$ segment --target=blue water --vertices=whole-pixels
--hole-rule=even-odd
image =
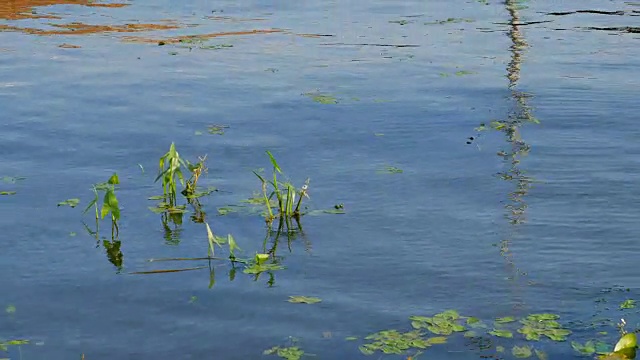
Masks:
[[[637,26],[634,3],[590,2],[560,6],[548,0],[529,4],[519,12],[521,22],[549,20],[553,22],[518,26],[527,45],[519,54],[518,79],[510,89],[506,68],[514,55],[506,6],[501,2],[387,1],[276,4],[250,1],[209,3],[142,0],[117,9],[63,4],[36,8],[38,14],[55,13],[60,19],[0,20],[8,26],[52,29],[47,23],[83,22],[89,24],[176,23],[180,29],[130,33],[100,33],[84,35],[40,35],[16,31],[0,32],[0,101],[2,133],[0,176],[26,177],[15,183],[0,183],[0,191],[16,191],[15,195],[1,196],[0,307],[15,305],[16,313],[0,315],[0,339],[29,339],[32,344],[12,347],[0,356],[15,359],[148,359],[259,358],[265,349],[292,342],[323,359],[366,358],[357,348],[363,341],[344,341],[386,329],[410,330],[409,315],[430,315],[450,309],[488,321],[501,316],[546,312],[559,313],[564,324],[587,321],[607,306],[602,316],[616,323],[623,315],[633,330],[638,322],[637,313],[617,311],[620,302],[635,297],[640,287],[637,279],[639,174],[637,117],[640,55],[639,34],[586,30],[581,27]],[[273,287],[264,273],[257,281],[240,271],[229,281],[229,262],[215,261],[215,285],[209,289],[209,270],[135,276],[131,272],[207,265],[201,262],[148,263],[150,258],[207,256],[206,229],[185,219],[178,245],[165,243],[160,216],[146,209],[162,187],[154,182],[158,161],[172,143],[191,161],[207,153],[209,172],[199,184],[220,189],[201,201],[214,233],[233,235],[247,258],[261,251],[265,230],[261,216],[241,214],[217,215],[217,209],[250,197],[261,188],[251,170],[270,165],[264,150],[270,150],[296,185],[310,177],[310,209],[327,209],[343,202],[346,214],[303,217],[304,236],[278,250],[287,269],[276,272]],[[92,195],[91,184],[104,181],[114,172],[119,173],[120,225],[124,268],[119,272],[81,223],[92,224],[91,213],[81,214]],[[500,130],[477,132],[474,128],[521,112],[525,104],[540,124],[515,119],[522,142],[531,148],[528,154],[515,154],[528,191],[517,198],[525,208],[519,224],[509,223],[509,208],[518,181],[499,178],[514,165],[496,152],[512,152],[514,143]],[[217,36],[206,43],[234,45],[218,51],[130,41],[129,36],[159,40],[176,36],[253,30],[282,29],[281,33]],[[428,348],[425,358],[476,359],[481,356],[458,335],[447,344]],[[533,343],[553,359],[574,357],[569,343]],[[581,9],[626,10],[625,16],[583,14],[548,16],[543,13]],[[302,94],[317,91],[337,97],[338,104],[321,104]],[[288,304],[290,295],[318,296],[323,302],[313,305]],[[575,326],[569,340],[584,341],[595,335]],[[207,134],[207,125],[229,124],[223,136]],[[56,207],[57,202],[76,197],[82,199],[78,208]],[[605,341],[616,342],[615,327],[609,327]],[[424,24],[452,17],[471,21]],[[383,173],[386,165],[404,170],[398,174]],[[631,291],[605,291],[617,285]],[[503,340],[506,347],[524,342]],[[59,48],[64,42],[81,48]],[[333,35],[308,38],[299,34]],[[109,236],[106,221],[101,235]],[[415,47],[359,45],[411,45]]]

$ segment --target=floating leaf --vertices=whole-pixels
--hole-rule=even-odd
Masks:
[[[0,191],[0,195],[15,195],[16,193],[16,191]]]
[[[476,74],[476,72],[461,70],[463,71],[459,71],[455,72],[456,77],[457,76],[460,76]]]
[[[229,128],[229,125],[210,125],[208,128],[208,133],[214,135],[224,135],[225,131],[225,129]]]
[[[76,198],[72,198],[58,203],[57,206],[69,206],[73,208],[74,208],[79,204],[80,200],[81,199]]]
[[[583,355],[591,355],[595,353],[596,351],[595,344],[593,341],[589,340],[583,345],[577,342],[573,341],[571,343],[572,348],[577,352]]]
[[[502,324],[514,322],[517,320],[514,317],[510,316],[506,317],[504,317],[498,318],[494,321],[499,324]]]
[[[545,352],[541,350],[535,349],[534,351],[539,360],[548,360],[548,356]]]
[[[322,301],[321,299],[316,297],[300,296],[290,296],[288,302],[292,303],[305,304],[313,304],[318,303]]]
[[[433,345],[438,344],[445,344],[447,341],[447,337],[441,336],[443,337],[434,337],[427,339],[427,341],[428,343]]]
[[[298,360],[305,354],[304,351],[297,347],[287,347],[285,348],[277,346],[270,349],[265,350],[262,354],[269,355],[275,355],[286,360]]]
[[[8,305],[5,310],[6,312],[6,313],[10,314],[14,314],[16,311],[16,307],[13,305]]]
[[[315,92],[316,93],[312,92],[303,94],[304,95],[311,98],[313,101],[322,104],[337,104],[338,100],[333,96],[332,95]]]
[[[530,347],[526,345],[521,347],[519,346],[514,346],[512,349],[512,353],[515,357],[520,358],[528,358],[532,356],[532,351]]]
[[[511,331],[507,330],[493,329],[495,330],[490,331],[489,334],[499,337],[507,338],[511,338],[513,337],[513,333]]]
[[[620,306],[620,309],[631,309],[636,307],[636,301],[631,299],[627,299],[629,300],[625,300]]]

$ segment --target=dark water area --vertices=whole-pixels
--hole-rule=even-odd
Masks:
[[[448,359],[513,358],[512,346],[527,346],[557,360],[579,357],[570,344],[595,339],[612,346],[619,337],[616,325],[624,317],[629,332],[639,328],[637,309],[619,309],[624,300],[638,299],[640,153],[638,121],[640,77],[640,2],[469,1],[269,2],[148,1],[110,2],[45,0],[4,2],[0,6],[0,193],[0,343],[27,339],[29,344],[0,346],[0,359],[88,359],[255,359],[274,346],[296,346],[319,359],[409,358],[417,353],[364,355],[359,349],[367,335],[388,329],[412,331],[410,316],[430,316],[450,309],[482,320],[488,326],[475,337],[454,333],[416,358]],[[162,184],[155,182],[159,160],[173,141],[182,157],[194,161],[207,154],[208,172],[197,185],[219,190],[199,199],[214,234],[233,234],[245,259],[264,252],[265,222],[259,212],[225,212],[262,189],[252,170],[271,167],[266,151],[273,153],[283,170],[299,188],[310,177],[308,208],[322,211],[343,203],[345,214],[311,214],[301,217],[302,231],[288,244],[285,233],[275,251],[285,269],[256,276],[244,273],[241,263],[231,281],[232,263],[226,260],[152,262],[148,259],[207,257],[207,228],[186,216],[180,229],[168,237],[149,197],[162,194]],[[123,261],[120,269],[82,223],[94,226],[93,210],[82,213],[93,197],[92,185],[106,180],[116,171],[120,179],[117,192],[121,214],[118,239]],[[493,319],[510,316],[520,319],[535,313],[552,313],[571,334],[563,341],[527,341],[512,323],[513,338],[492,337]],[[319,297],[318,304],[292,304],[286,300],[299,295]],[[99,238],[111,239],[109,221],[102,219]],[[140,274],[134,272],[201,267],[183,272]],[[222,135],[208,133],[211,125],[228,124]],[[76,208],[56,204],[73,197],[81,200]],[[226,246],[216,249],[216,257],[230,256]]]

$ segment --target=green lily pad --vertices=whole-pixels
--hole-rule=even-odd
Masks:
[[[507,330],[493,329],[493,330],[488,333],[490,334],[498,337],[509,338],[513,338],[513,334],[511,331]]]
[[[318,303],[322,301],[321,299],[316,297],[300,296],[290,296],[288,302],[292,303],[303,304],[313,304]]]
[[[69,206],[72,208],[74,208],[79,204],[80,200],[81,199],[76,198],[72,198],[58,203],[57,206]]]
[[[532,351],[530,346],[525,345],[523,346],[514,346],[512,349],[512,354],[517,358],[528,358],[532,356]]]
[[[629,300],[625,300],[620,306],[620,309],[631,309],[636,307],[636,301],[631,299],[627,299]]]

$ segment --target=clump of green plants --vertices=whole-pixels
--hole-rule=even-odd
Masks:
[[[263,354],[266,355],[275,355],[283,359],[288,360],[297,360],[301,359],[305,352],[297,346],[285,347],[276,346],[271,348],[264,351]]]
[[[395,330],[385,330],[365,337],[366,340],[372,340],[372,342],[360,346],[360,351],[364,354],[371,355],[378,351],[387,354],[402,354],[411,349],[425,349],[433,345],[439,344],[443,344],[447,342],[447,338],[442,336],[436,337],[426,338],[423,333],[417,330],[402,333]]]
[[[466,330],[466,326],[462,325],[463,318],[456,310],[447,310],[447,311],[437,314],[432,317],[416,316],[411,316],[410,318],[412,327],[417,330],[426,329],[435,334],[442,335],[449,335],[455,332],[462,332]]]
[[[260,180],[262,187],[263,204],[266,208],[265,220],[270,227],[275,219],[279,219],[281,223],[284,221],[289,229],[293,229],[292,220],[299,221],[302,215],[301,206],[303,197],[309,198],[308,191],[309,183],[310,179],[307,178],[304,185],[298,189],[289,180],[281,181],[277,175],[282,175],[282,171],[275,158],[270,151],[266,151],[272,165],[272,178],[267,179],[257,171],[253,172]]]
[[[544,336],[554,341],[565,341],[567,337],[572,333],[571,331],[563,328],[557,321],[560,316],[553,314],[544,313],[542,314],[533,314],[529,315],[525,318],[520,320],[522,327],[517,331],[525,336],[526,340],[540,340],[541,337]]]
[[[610,345],[600,340],[587,340],[584,344],[574,341],[571,342],[571,346],[575,351],[584,356],[589,356],[598,355],[598,359],[607,360],[624,360],[635,359],[637,348],[637,334],[634,332],[628,332],[625,330],[626,322],[623,318],[617,325],[620,334],[620,338],[612,349]]]
[[[198,198],[211,194],[216,188],[208,188],[205,190],[198,190],[198,182],[202,175],[208,171],[205,164],[206,156],[200,157],[195,164],[183,159],[178,152],[174,143],[172,143],[168,151],[159,160],[158,174],[154,182],[161,180],[163,193],[158,196],[153,196],[148,199],[153,200],[159,200],[156,206],[148,208],[153,212],[162,214],[161,218],[167,242],[172,243],[179,241],[179,237],[175,236],[180,233],[180,227],[183,222],[183,216],[187,211],[187,204],[178,202],[178,193],[185,197],[194,210],[192,220],[197,223],[205,223],[205,216]],[[185,182],[185,176],[182,170],[189,171],[190,176]],[[177,191],[179,186],[185,187],[181,191]],[[169,223],[173,223],[173,228],[170,227]]]
[[[104,218],[110,214],[112,239],[117,238],[119,233],[118,222],[120,219],[120,214],[119,203],[116,194],[116,186],[120,183],[117,173],[114,173],[106,182],[95,184],[92,187],[94,198],[85,209],[84,213],[88,212],[93,207],[95,211],[96,233],[97,235],[99,228],[99,220]],[[102,207],[99,206],[100,192],[104,193],[103,198]]]

